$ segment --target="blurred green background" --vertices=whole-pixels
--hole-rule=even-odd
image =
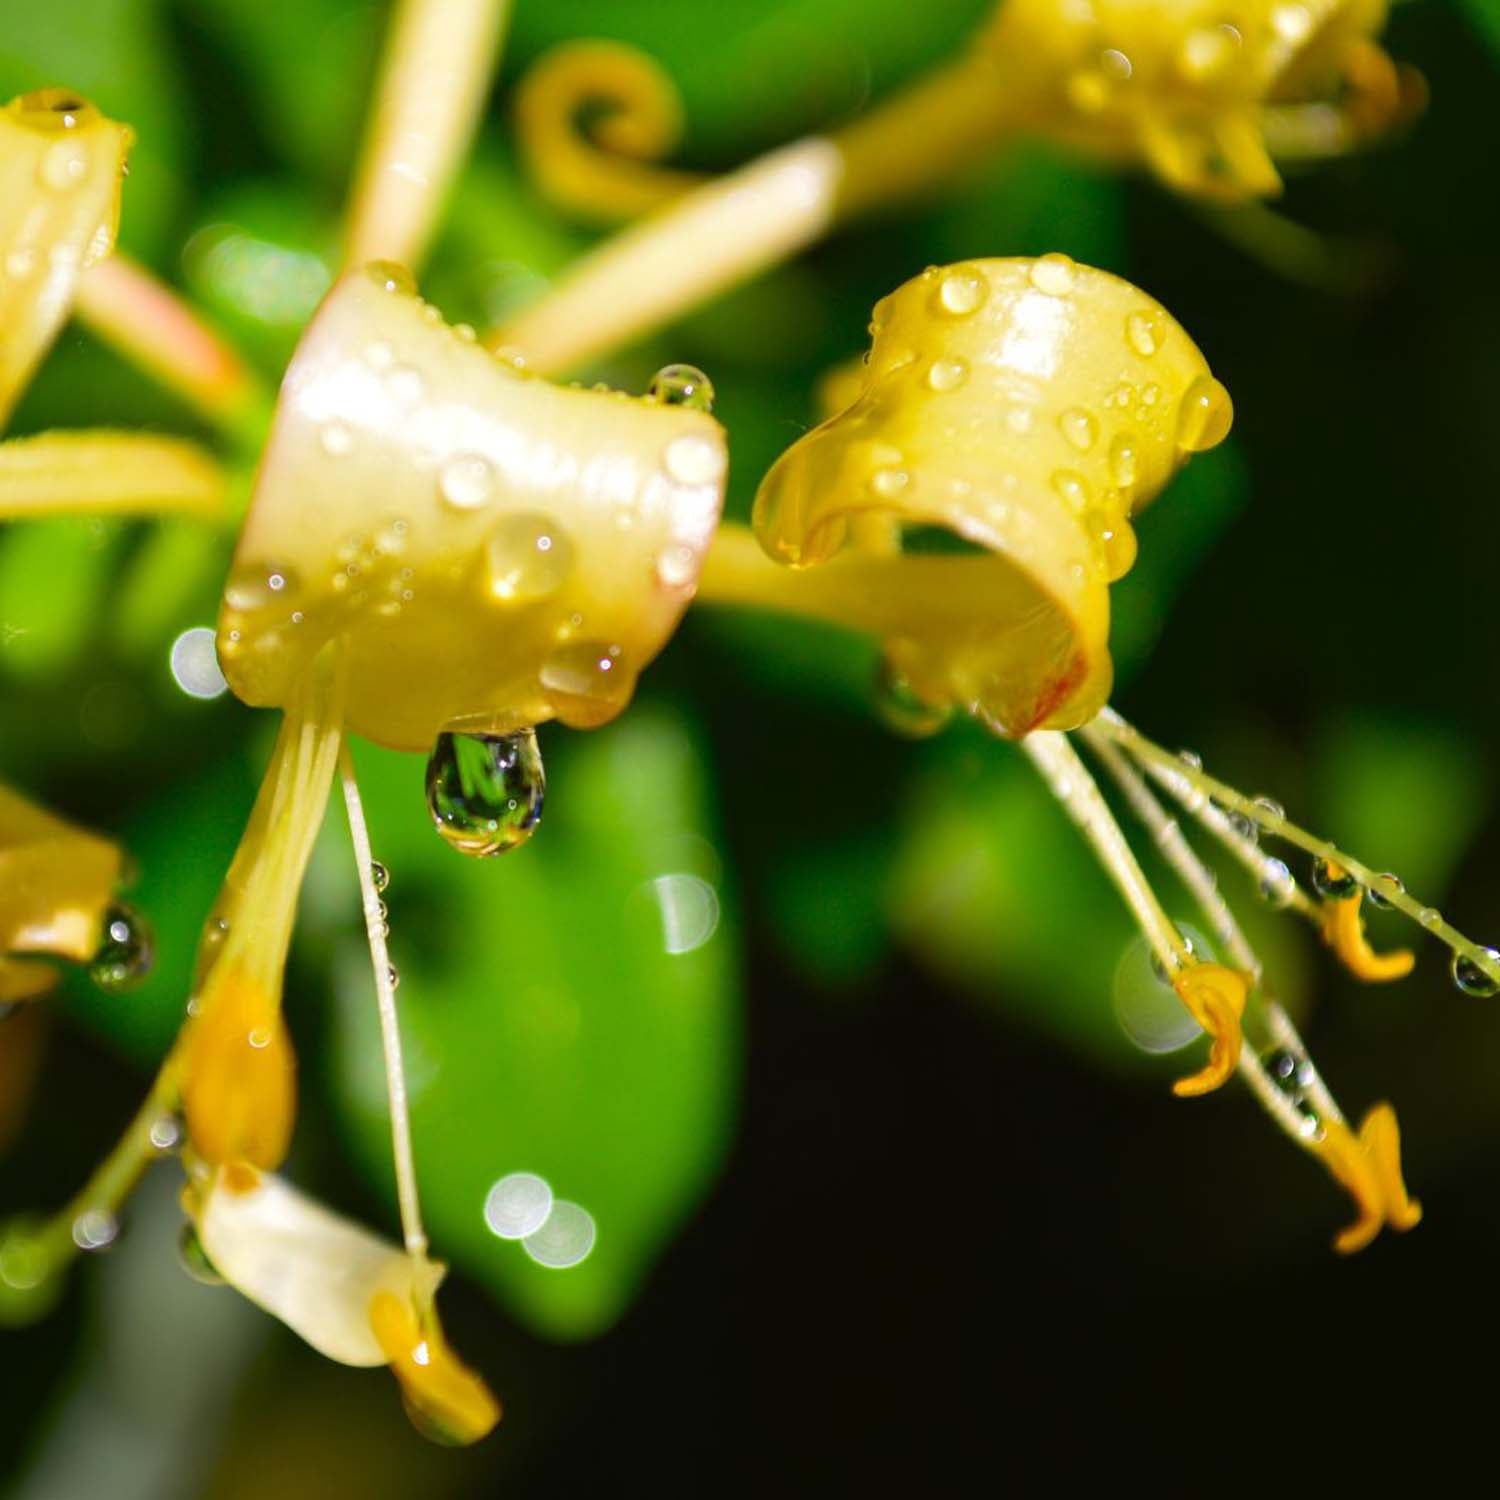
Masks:
[[[1044,1488],[1095,1462],[1171,1490],[1290,1483],[1293,1448],[1310,1440],[1344,1473],[1440,1433],[1447,1454],[1466,1445],[1447,1340],[1493,1320],[1500,1021],[1453,989],[1436,948],[1404,985],[1366,991],[1224,872],[1345,1109],[1393,1098],[1425,1224],[1342,1263],[1326,1247],[1348,1204],[1238,1090],[1184,1104],[1167,1092],[1184,1059],[1146,1057],[1124,1037],[1111,996],[1130,931],[1110,891],[1018,755],[963,727],[917,744],[888,735],[873,708],[874,649],[833,631],[704,611],[690,616],[621,724],[589,737],[543,729],[551,797],[539,836],[505,861],[464,861],[427,826],[420,760],[358,748],[377,856],[386,861],[429,1227],[456,1269],[444,1298],[449,1333],[504,1397],[507,1421],[474,1452],[433,1450],[406,1428],[389,1378],[332,1367],[229,1291],[197,1286],[177,1268],[173,1169],[156,1169],[114,1249],[79,1266],[50,1320],[0,1337],[0,1473],[25,1500],[122,1497],[574,1495],[637,1482],[665,1493],[952,1491],[964,1474]],[[1117,702],[1141,726],[1388,868],[1482,942],[1499,937],[1495,560],[1500,544],[1500,281],[1495,274],[1500,16],[1488,1],[1409,0],[1393,13],[1386,41],[1431,82],[1431,110],[1400,143],[1293,177],[1281,210],[1325,239],[1276,268],[1205,212],[1037,147],[1010,149],[928,204],[853,230],[606,364],[596,376],[638,391],[669,358],[709,370],[732,441],[732,513],[743,516],[766,464],[811,421],[818,374],[860,348],[871,303],[930,262],[1061,249],[1149,288],[1193,334],[1237,403],[1232,440],[1192,465],[1142,522],[1140,564],[1116,592]],[[71,979],[54,1010],[31,1113],[0,1162],[0,1210],[58,1205],[115,1135],[180,1017],[194,942],[248,809],[273,726],[231,699],[189,699],[167,670],[173,638],[212,619],[228,543],[181,526],[64,521],[0,528],[0,778],[130,845],[162,951],[152,980],[122,997]],[[0,0],[0,94],[66,83],[137,128],[121,241],[191,293],[275,379],[325,284],[386,6],[361,0],[76,0],[64,7]],[[450,319],[484,323],[542,287],[588,240],[531,192],[507,141],[510,87],[542,50],[569,35],[626,38],[664,62],[686,101],[685,162],[718,169],[864,106],[959,45],[985,0],[518,1],[501,80],[424,285]],[[305,1092],[292,1175],[338,1207],[394,1228],[373,1010],[343,821],[331,816],[309,877],[287,985]],[[191,415],[71,326],[20,408],[13,431],[107,423],[193,432]],[[537,1171],[596,1221],[595,1249],[572,1269],[547,1269],[485,1227],[487,1186],[510,1171]]]

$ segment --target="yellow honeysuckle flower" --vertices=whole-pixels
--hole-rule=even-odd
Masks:
[[[0,427],[65,318],[83,271],[111,253],[118,224],[122,177],[133,132],[101,115],[93,105],[66,89],[50,88],[22,95],[0,109]]]
[[[1360,892],[1372,889],[1454,949],[1456,974],[1473,992],[1500,990],[1500,955],[1474,945],[1408,896],[1402,886],[1292,825],[1275,805],[1247,798],[1148,741],[1109,709],[1108,585],[1129,569],[1137,552],[1131,521],[1189,456],[1224,439],[1233,420],[1230,399],[1184,331],[1152,299],[1116,278],[1053,254],[1036,260],[973,261],[926,271],[876,306],[871,353],[857,376],[843,369],[823,389],[849,403],[785,452],[760,483],[753,529],[723,527],[704,570],[701,598],[801,613],[878,636],[891,678],[923,714],[926,733],[959,710],[1021,746],[1098,855],[1144,932],[1163,976],[1212,1041],[1208,1064],[1174,1086],[1182,1097],[1213,1091],[1237,1070],[1275,1120],[1355,1195],[1362,1217],[1339,1248],[1358,1248],[1384,1223],[1401,1230],[1417,1222],[1400,1182],[1394,1114],[1387,1105],[1371,1113],[1357,1147],[1215,881],[1150,785],[1177,801],[1248,868],[1270,900],[1311,920],[1358,978],[1397,978],[1411,967],[1411,954],[1373,955],[1359,925]],[[1166,913],[1085,765],[1062,730],[1078,730],[1208,918],[1225,963],[1196,955]],[[1314,897],[1252,836],[1257,829],[1314,855]],[[920,549],[932,527],[951,539],[942,556]]]
[[[102,270],[113,250],[121,204],[121,186],[133,133],[71,90],[48,88],[21,95],[0,109],[0,431],[87,282],[86,271]],[[180,439],[112,431],[52,433],[0,443],[0,520],[63,513],[112,514],[184,513],[213,521],[223,514],[228,489],[221,469],[198,445]],[[232,361],[216,372],[214,389],[242,393],[242,367]],[[104,299],[103,311],[140,304],[140,289],[131,289],[125,298]],[[173,333],[194,332],[188,320],[179,318]]]
[[[539,180],[562,201],[601,219],[660,207],[571,266],[552,291],[489,332],[487,342],[521,349],[538,369],[575,368],[801,250],[853,215],[926,193],[970,169],[1004,142],[1029,135],[1052,138],[1106,161],[1148,164],[1170,188],[1215,203],[1239,203],[1277,193],[1281,181],[1272,157],[1305,159],[1344,153],[1421,109],[1421,80],[1391,63],[1374,39],[1385,19],[1382,0],[1100,0],[1002,0],[962,54],[840,128],[783,146],[725,176],[703,181],[637,159],[668,147],[674,132],[676,101],[670,82],[651,60],[615,44],[573,44],[543,59],[520,91],[517,125]],[[588,109],[604,151],[574,129]],[[1239,237],[1252,245],[1258,230],[1248,223]]]
[[[1024,110],[1032,128],[1102,156],[1144,160],[1170,187],[1192,195],[1229,200],[1274,194],[1281,186],[1271,147],[1274,141],[1288,151],[1345,148],[1387,127],[1415,103],[1412,84],[1404,91],[1396,69],[1374,41],[1385,21],[1385,0],[1097,0],[1088,6],[1068,6],[1056,0],[1004,0],[978,38],[978,51],[991,59],[1007,84],[1034,79]]]
[[[71,824],[0,785],[0,1006],[35,998],[52,988],[59,976],[48,958],[95,964],[98,976],[109,987],[120,988],[139,978],[150,962],[150,937],[139,916],[115,898],[123,874],[123,855],[115,844]]]
[[[458,1361],[446,1344],[432,1301],[445,1269],[429,1261],[415,1261],[406,1251],[324,1208],[282,1179],[239,1163],[194,1175],[183,1195],[202,1252],[216,1274],[245,1296],[282,1321],[325,1357],[355,1367],[391,1366],[415,1417],[428,1429],[450,1441],[470,1443],[486,1435],[500,1418],[500,1406],[481,1380]]]

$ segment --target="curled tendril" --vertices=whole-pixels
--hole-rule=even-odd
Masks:
[[[678,145],[683,131],[682,101],[671,78],[650,55],[618,41],[582,40],[559,44],[541,57],[522,79],[516,91],[515,118],[518,146],[540,188],[555,204],[587,223],[603,225],[629,221],[703,182],[702,174],[661,166],[658,162]]]

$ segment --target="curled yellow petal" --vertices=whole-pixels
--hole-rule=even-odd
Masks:
[[[1164,309],[1130,284],[1058,254],[1035,259],[981,260],[927,270],[875,307],[873,344],[862,382],[841,381],[853,403],[788,449],[764,478],[754,505],[755,534],[775,560],[825,575],[801,589],[807,611],[881,633],[892,664],[925,701],[962,707],[1013,738],[1039,728],[1073,728],[1099,709],[1109,688],[1108,585],[1129,569],[1136,552],[1130,518],[1160,491],[1189,454],[1215,445],[1228,431],[1233,407],[1195,345]],[[909,531],[936,527],[950,532],[970,555],[895,558],[878,579],[863,559],[838,555],[870,517]]]
[[[370,1300],[369,1323],[402,1388],[409,1412],[422,1430],[439,1441],[466,1445],[477,1441],[489,1433],[500,1419],[501,1407],[482,1379],[457,1358],[447,1344],[433,1311],[420,1323],[410,1301],[383,1291]]]
[[[1387,1103],[1380,1103],[1367,1113],[1357,1136],[1339,1121],[1324,1121],[1322,1138],[1314,1147],[1327,1169],[1354,1199],[1358,1218],[1335,1237],[1333,1247],[1341,1254],[1351,1254],[1367,1246],[1385,1225],[1402,1232],[1415,1226],[1421,1219],[1421,1206],[1409,1197],[1401,1172],[1399,1130],[1393,1108]]]
[[[672,80],[649,55],[623,43],[589,39],[562,43],[539,58],[517,86],[515,108],[518,145],[543,192],[555,203],[589,223],[608,224],[635,218],[699,184],[702,174],[665,168],[656,163],[679,143],[683,128],[681,101]],[[594,114],[588,135],[582,117],[586,109]]]
[[[46,954],[85,963],[98,950],[105,912],[121,877],[122,855],[117,846],[70,824],[0,786],[0,955]],[[39,992],[51,978],[48,967],[0,958],[0,999],[26,998]]]
[[[194,443],[181,439],[112,431],[53,432],[0,443],[0,519],[65,513],[106,514],[186,514],[215,520],[224,513],[227,491],[226,475],[210,454]]]
[[[132,135],[128,128],[104,118],[95,107],[67,89],[48,88],[20,96],[0,109],[0,426],[5,422],[29,377],[66,317],[81,272],[111,252],[118,222],[122,171]]]
[[[728,462],[723,431],[707,412],[619,393],[558,388],[499,359],[442,322],[395,267],[373,267],[346,276],[325,300],[292,361],[220,614],[219,655],[232,689],[253,705],[285,704],[297,690],[314,655],[337,638],[348,668],[347,716],[351,729],[395,748],[427,751],[444,729],[507,733],[555,718],[578,728],[600,725],[624,710],[640,672],[666,642],[690,599],[719,516]]]
[[[1246,975],[1218,964],[1194,963],[1182,970],[1173,980],[1173,987],[1184,1005],[1212,1040],[1209,1059],[1203,1070],[1174,1082],[1173,1092],[1181,1097],[1197,1096],[1221,1087],[1232,1075],[1238,1063],[1242,1044],[1241,1020],[1249,990],[1249,980]]]
[[[271,994],[238,965],[221,964],[212,971],[207,987],[198,1000],[199,1012],[191,1024],[182,1059],[182,1098],[192,1150],[208,1164],[247,1162],[262,1168],[274,1168],[285,1158],[294,1124],[296,1097],[295,1058],[280,1012],[279,995]]]
[[[282,1321],[326,1357],[351,1366],[378,1367],[389,1359],[370,1325],[371,1300],[384,1291],[410,1303],[414,1297],[429,1299],[442,1275],[441,1268],[413,1260],[402,1249],[329,1210],[281,1178],[236,1162],[197,1179],[183,1196],[205,1255],[222,1278],[245,1296]]]
[[[1411,950],[1401,949],[1385,954],[1375,953],[1365,933],[1361,911],[1364,891],[1357,890],[1347,897],[1326,899],[1323,904],[1321,932],[1324,941],[1351,973],[1365,982],[1386,982],[1401,979],[1411,972],[1416,958]]]

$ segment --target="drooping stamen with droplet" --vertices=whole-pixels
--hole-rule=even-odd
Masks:
[[[1452,950],[1455,982],[1468,994],[1500,994],[1500,951],[1477,944],[1446,922],[1438,911],[1415,900],[1397,877],[1377,871],[1327,841],[1320,839],[1287,820],[1283,812],[1261,799],[1250,798],[1147,739],[1112,710],[1105,709],[1092,725],[1126,752],[1152,778],[1199,817],[1201,804],[1209,799],[1257,824],[1262,833],[1294,845],[1313,858],[1313,888],[1329,890],[1324,903],[1295,901],[1297,909],[1323,926],[1329,910],[1357,900],[1363,891],[1378,890],[1384,904],[1401,912]]]

